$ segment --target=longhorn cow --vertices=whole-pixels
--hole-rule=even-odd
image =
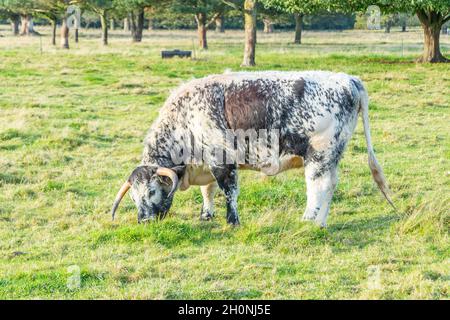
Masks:
[[[361,79],[346,74],[316,71],[306,72],[275,72],[245,72],[216,75],[191,81],[178,88],[167,100],[145,139],[142,163],[131,174],[118,192],[112,210],[113,217],[120,202],[127,191],[131,189],[131,196],[137,207],[139,222],[163,218],[170,208],[176,190],[185,190],[192,185],[199,185],[203,196],[203,204],[200,217],[204,220],[212,219],[214,215],[213,197],[217,188],[224,192],[227,206],[227,222],[237,226],[240,221],[238,213],[238,169],[258,170],[270,176],[289,169],[304,166],[307,191],[307,201],[303,219],[314,221],[321,226],[325,226],[332,198],[338,179],[338,164],[356,126],[358,115],[361,113],[368,152],[369,165],[373,178],[387,201],[392,205],[387,184],[381,168],[376,159],[371,140],[368,112],[368,95]],[[202,156],[196,158],[179,156],[187,151],[188,155],[192,156],[192,149]],[[266,146],[252,141],[266,135]],[[239,136],[228,139],[230,133]],[[244,143],[238,146],[237,140]]]

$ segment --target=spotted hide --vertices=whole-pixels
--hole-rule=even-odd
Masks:
[[[213,218],[213,197],[217,188],[225,193],[227,208],[227,221],[232,224],[239,224],[237,205],[238,193],[237,169],[258,170],[266,174],[276,174],[289,169],[304,166],[307,189],[307,201],[303,219],[313,221],[325,227],[332,197],[338,180],[337,166],[357,123],[358,113],[362,115],[369,156],[369,165],[376,182],[389,201],[388,190],[381,168],[376,161],[371,142],[368,118],[368,95],[361,81],[356,77],[340,73],[312,72],[246,72],[215,75],[191,81],[183,85],[173,92],[164,105],[145,139],[142,166],[153,167],[179,168],[178,189],[184,190],[193,185],[201,185],[204,200],[201,219]],[[246,133],[243,149],[250,151],[258,149],[268,155],[266,161],[258,156],[250,163],[248,155],[241,161],[237,161],[239,149],[234,139],[225,139],[229,131]],[[254,133],[259,136],[261,130],[278,133],[268,139],[268,148],[251,142]],[[201,150],[200,156],[188,159],[180,156],[186,149]],[[224,150],[218,157],[217,150]]]

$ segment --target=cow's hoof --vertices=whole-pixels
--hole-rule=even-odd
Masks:
[[[213,212],[209,211],[210,210],[203,211],[203,208],[200,216],[200,220],[203,221],[210,221],[212,220],[214,216]]]
[[[200,218],[201,221],[210,221],[214,218],[212,216],[208,215],[201,215]]]
[[[230,219],[227,221],[228,225],[229,225],[233,227],[238,227],[240,226],[240,222],[239,219]]]
[[[322,229],[326,229],[327,227],[327,223],[325,222],[317,222],[316,220],[316,224]]]
[[[327,224],[326,222],[318,221],[317,219],[311,218],[307,218],[303,217],[302,220],[313,225],[317,226],[322,229],[326,229],[327,228]]]
[[[315,221],[315,217],[313,216],[303,216],[301,220],[303,221],[307,221],[311,222]]]

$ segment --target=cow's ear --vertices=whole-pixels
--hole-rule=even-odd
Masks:
[[[172,167],[171,169],[176,172],[177,175],[180,180],[181,178],[184,174],[186,169],[186,165],[180,165],[178,166]]]

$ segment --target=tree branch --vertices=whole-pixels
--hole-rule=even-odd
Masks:
[[[450,13],[449,15],[445,17],[444,15],[445,18],[443,20],[443,24],[444,24],[449,21],[450,21]]]
[[[206,23],[206,28],[209,28],[222,13],[220,12],[216,12],[218,13],[215,13],[208,23]]]
[[[244,11],[243,8],[240,7],[234,3],[226,0],[222,0],[222,2],[236,10],[242,12]]]
[[[419,9],[421,10],[417,10],[416,13],[421,23],[421,24],[426,25],[430,24],[429,23],[429,21],[428,17],[426,13],[423,9]]]

